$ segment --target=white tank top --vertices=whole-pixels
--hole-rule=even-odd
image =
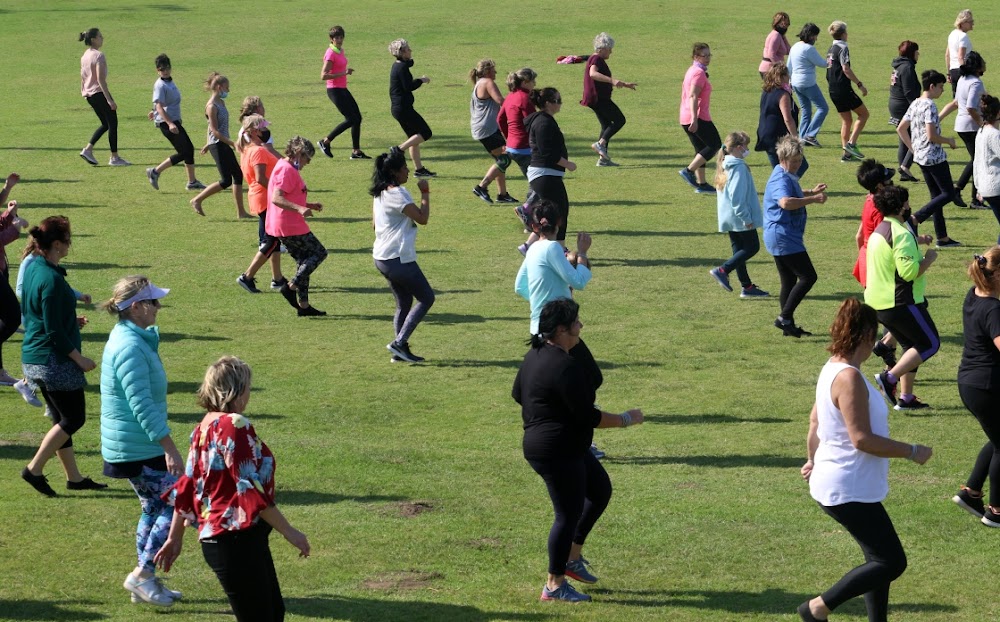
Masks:
[[[831,396],[832,383],[839,373],[860,373],[868,391],[868,411],[872,433],[882,436],[889,437],[888,408],[880,392],[855,368],[847,364],[828,361],[824,366],[817,382],[816,399],[819,445],[814,457],[814,467],[809,481],[811,495],[817,502],[828,507],[853,502],[873,503],[882,501],[888,495],[888,474],[889,460],[859,451],[851,442],[842,413],[833,403]]]

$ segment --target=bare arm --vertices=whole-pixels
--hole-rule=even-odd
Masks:
[[[333,73],[332,68],[333,64],[332,61],[325,61],[321,73],[321,81],[333,80],[340,77],[352,75],[354,71],[352,68],[348,68],[344,71],[339,73]]]
[[[421,204],[419,207],[412,203],[407,204],[402,210],[403,214],[415,222],[420,225],[427,225],[430,216],[429,183],[425,180],[421,180],[417,183],[421,191]]]
[[[290,524],[277,507],[272,505],[260,512],[260,517],[283,536],[287,541],[298,549],[301,557],[308,557],[310,553],[310,546],[306,535],[294,528]]]
[[[859,249],[864,245],[863,232],[863,223],[859,225],[856,235],[856,244]]]
[[[793,136],[797,136],[798,133],[796,125],[796,121],[792,114],[791,96],[786,93],[779,99],[779,108],[782,114],[788,133]]]
[[[221,134],[221,133],[218,129],[218,119],[217,110],[210,99],[206,107],[206,115],[208,116],[209,126],[209,133],[220,141],[235,149],[235,143],[229,138]]]
[[[256,179],[258,184],[267,189],[268,182],[268,178],[266,174],[266,165],[263,163],[259,163],[254,165],[254,170]]]
[[[784,197],[777,202],[781,209],[791,211],[799,209],[811,204],[817,203],[821,204],[826,202],[827,197],[825,193],[821,192],[800,198],[796,197]]]
[[[936,144],[948,144],[952,149],[956,149],[956,142],[954,138],[950,137],[943,137],[939,132],[935,124],[927,123],[926,126],[926,130],[929,142]]]
[[[957,100],[952,100],[941,109],[939,113],[939,120],[942,120],[948,116],[953,112],[957,111],[959,105]]]
[[[628,427],[628,425],[640,424],[645,420],[641,409],[634,409],[627,411],[628,421],[626,426],[626,419],[623,414],[613,414],[601,411],[601,420],[597,427],[598,428]]]
[[[860,80],[852,70],[850,65],[846,64],[842,66],[844,75],[852,82],[856,84],[861,91],[863,96],[867,96],[868,92],[866,88]]]
[[[278,208],[297,212],[304,216],[308,216],[310,210],[305,206],[301,206],[294,203],[287,198],[281,188],[274,188],[272,196],[271,203]]]
[[[814,464],[814,456],[819,445],[818,430],[818,420],[816,404],[814,402],[810,415],[810,423],[807,435],[807,461],[800,470],[803,479],[809,481]]]
[[[496,84],[494,80],[486,80],[486,94],[488,94],[491,99],[499,105],[503,105],[503,97],[499,89]],[[480,97],[480,99],[485,99],[484,97]]]
[[[98,83],[104,95],[109,106],[113,111],[117,110],[117,106],[111,94],[106,82],[106,75],[107,71],[106,62],[99,62],[95,64],[95,72]]]
[[[897,127],[897,134],[901,142],[906,146],[909,151],[913,151],[911,139],[909,133],[910,120],[903,119]]]
[[[701,87],[694,85],[689,95],[689,109],[691,114],[692,120],[688,130],[691,133],[696,133],[698,126],[698,118],[697,113],[700,101],[700,97]]]

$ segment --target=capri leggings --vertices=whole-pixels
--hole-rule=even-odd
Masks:
[[[984,389],[965,384],[958,384],[959,394],[962,402],[978,421],[988,439],[980,451],[966,484],[969,489],[981,492],[988,476],[990,483],[989,504],[994,507],[1000,507],[1000,391]]]
[[[162,494],[168,492],[177,479],[168,472],[144,466],[140,474],[128,479],[141,503],[142,513],[137,525],[136,536],[137,566],[151,573],[155,572],[154,556],[167,539],[173,513],[173,507],[161,499]]]
[[[68,391],[50,391],[39,385],[40,391],[52,417],[54,424],[59,425],[70,437],[59,449],[65,449],[73,446],[72,435],[84,425],[86,417],[84,388]]]
[[[93,146],[107,132],[108,136],[110,151],[115,154],[118,150],[117,138],[118,119],[116,110],[112,110],[105,97],[102,91],[86,97],[87,101],[92,108],[102,124],[93,134],[89,142]]]
[[[360,139],[362,116],[358,104],[347,88],[327,88],[328,97],[345,119],[327,135],[327,142],[331,141],[349,128],[351,129],[352,146],[354,150],[360,150]]]
[[[565,241],[568,222],[569,202],[562,176],[542,175],[529,182],[531,191],[535,194],[537,199],[543,199],[551,201],[558,207],[561,222],[557,234],[557,241]]]
[[[601,133],[599,138],[605,140],[605,144],[611,141],[609,140],[626,124],[626,118],[617,105],[610,99],[599,99],[593,104],[589,105],[596,115],[601,126]]]
[[[171,133],[167,124],[163,123],[158,124],[158,128],[171,144],[177,152],[169,157],[171,164],[176,165],[183,162],[187,165],[194,165],[194,148],[191,141],[182,125],[180,119],[174,122],[178,130],[177,134]]]
[[[220,175],[219,184],[222,189],[228,189],[231,185],[241,186],[243,182],[243,175],[233,149],[224,143],[214,143],[209,145],[209,151],[215,161],[217,169]]]
[[[556,576],[564,575],[572,543],[583,545],[589,533],[608,505],[612,494],[612,486],[607,472],[589,450],[582,457],[545,460],[528,460],[529,464],[544,480],[552,502],[555,515],[548,539],[549,573]]]
[[[722,145],[722,141],[718,132],[713,122],[699,119],[697,130],[693,133],[688,130],[691,125],[682,125],[697,155],[701,155],[708,162],[715,156]]]
[[[297,269],[295,275],[290,279],[290,283],[296,286],[297,298],[300,304],[308,304],[308,293],[310,281],[310,276],[326,258],[328,253],[323,245],[311,231],[306,234],[281,238],[281,242],[284,243],[289,253],[297,263]]]
[[[16,296],[10,285],[7,271],[0,270],[0,369],[4,369],[2,350],[3,344],[15,333],[21,322],[20,306]]]
[[[928,311],[926,301],[918,304],[904,305],[878,311],[878,319],[896,338],[903,350],[915,348],[920,355],[921,361],[925,361],[937,353],[940,346],[940,338],[935,324]]]

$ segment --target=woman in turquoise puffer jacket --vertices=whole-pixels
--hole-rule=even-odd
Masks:
[[[167,385],[166,376],[158,354],[159,334],[155,323],[161,300],[170,291],[154,286],[145,276],[127,276],[117,282],[112,298],[102,306],[118,319],[104,350],[101,366],[101,433],[105,475],[129,481],[141,501],[142,513],[136,530],[137,566],[126,578],[123,585],[131,593],[133,601],[168,607],[181,598],[181,593],[166,589],[155,575],[153,557],[165,541],[172,517],[172,508],[159,498],[183,472],[183,460],[170,436],[166,403]]]

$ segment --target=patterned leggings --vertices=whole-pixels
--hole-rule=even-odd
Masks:
[[[328,253],[323,245],[312,232],[301,235],[280,238],[297,264],[297,271],[290,281],[297,289],[297,298],[300,303],[308,303],[308,293],[310,276],[326,258]]]
[[[160,471],[147,467],[143,467],[142,474],[128,479],[141,502],[142,512],[136,531],[136,548],[139,567],[148,572],[155,572],[154,556],[166,541],[174,509],[161,499],[160,495],[168,490],[176,481],[175,477],[164,471]]]

